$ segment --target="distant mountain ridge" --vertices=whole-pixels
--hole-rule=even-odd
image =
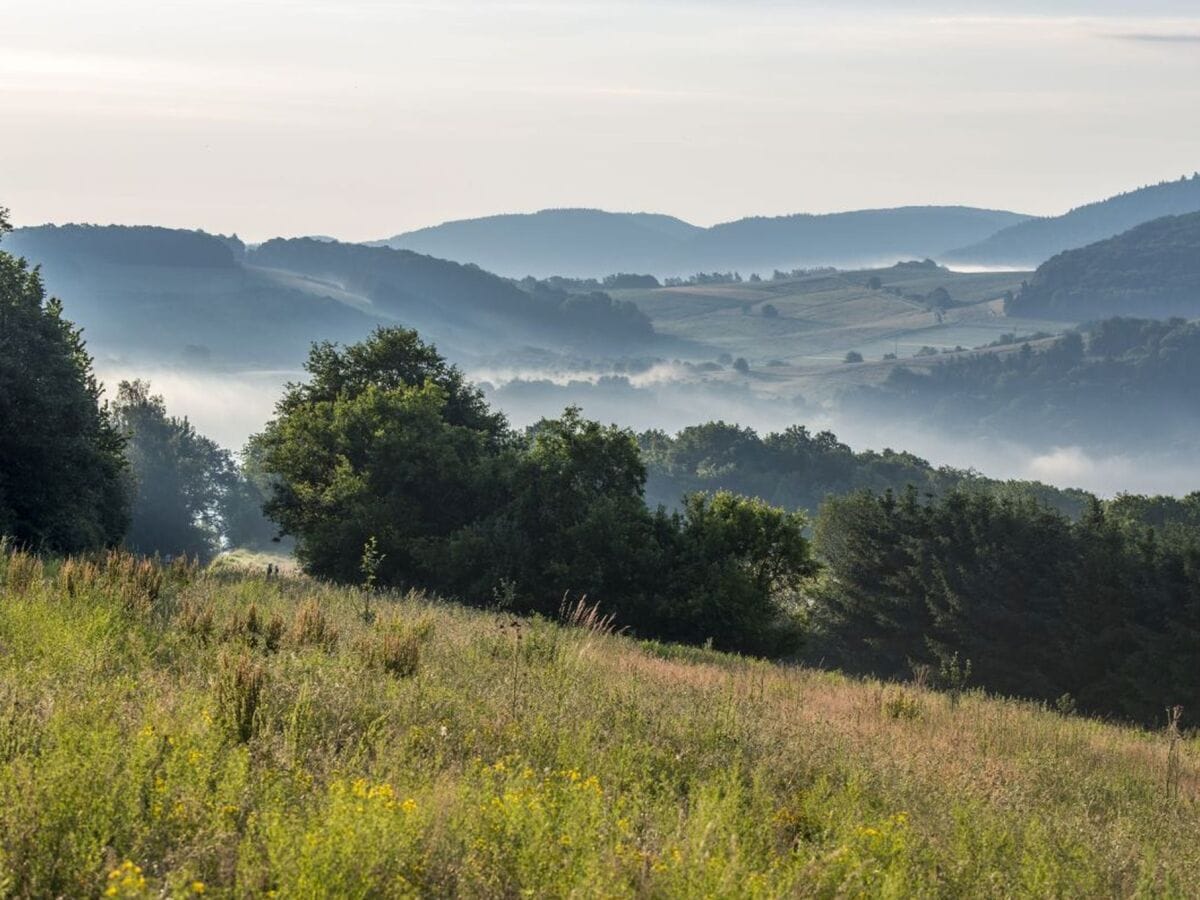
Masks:
[[[1141,225],[1115,237],[1058,254],[1040,266],[1029,281],[1006,308],[1010,315],[1066,320],[1087,320],[1113,316],[1162,317],[1200,317],[1200,212],[1185,215],[1164,217]]]
[[[935,256],[939,261],[951,264],[1033,268],[1057,254],[1115,236],[1143,223],[1162,217],[1200,211],[1200,173],[1188,177],[1144,187],[1076,208],[1060,216],[1032,219],[1010,226],[978,242],[964,242],[955,249]]]
[[[848,267],[894,262],[898,259],[930,256],[948,246],[975,241],[1029,218],[1019,213],[963,207],[926,206],[833,213],[748,218],[703,228],[669,216],[645,213],[616,213],[587,209],[556,209],[455,221],[398,235],[370,245],[411,250],[478,266],[509,277],[537,276],[597,277],[621,271],[677,276],[712,270],[761,271],[825,265]]]
[[[576,277],[600,276],[619,271],[653,271],[658,261],[670,254],[675,246],[704,229],[670,216],[644,213],[616,213],[590,209],[549,209],[527,214],[506,214],[454,221],[402,234],[370,245],[409,250],[480,267],[510,277],[561,275]]]

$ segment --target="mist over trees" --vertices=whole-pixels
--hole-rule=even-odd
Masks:
[[[1194,445],[1200,433],[1200,410],[1194,402],[1200,387],[1200,323],[1179,320],[1114,319],[1104,320],[1035,348],[1026,342],[1009,352],[965,355],[938,363],[923,372],[897,366],[882,385],[859,389],[844,400],[846,411],[892,421],[902,418],[905,422],[949,434],[962,434],[1018,440],[1036,448],[1073,445],[1110,451],[1166,451]]]
[[[148,555],[186,555],[207,561],[221,549],[223,500],[239,481],[238,470],[230,453],[198,433],[187,419],[169,416],[162,397],[151,394],[150,385],[143,381],[122,381],[119,386],[113,408],[114,422],[126,439],[126,452],[133,484],[130,527],[124,541],[131,550]]]
[[[72,553],[114,545],[120,541],[128,521],[127,485],[122,436],[109,417],[80,330],[64,318],[60,301],[47,297],[38,271],[19,258],[0,250],[0,534],[38,551]],[[7,211],[0,208],[0,237],[9,231]]]
[[[936,466],[911,453],[891,450],[855,452],[830,431],[813,432],[803,425],[794,425],[780,432],[760,435],[751,429],[722,421],[687,427],[673,436],[661,431],[644,431],[638,439],[648,471],[647,502],[674,507],[689,493],[725,490],[761,499],[778,507],[815,513],[827,497],[865,489],[881,493],[887,490],[901,492],[911,485],[922,495],[941,495],[957,489],[990,493],[999,496],[1029,496],[1073,518],[1082,513],[1092,498],[1088,493],[1033,482],[992,480],[976,472]]]

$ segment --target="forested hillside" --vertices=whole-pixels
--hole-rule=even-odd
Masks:
[[[1170,216],[1148,222],[1118,236],[1057,255],[1041,265],[1015,298],[1006,304],[1006,312],[1018,316],[1081,321],[1113,316],[1167,317],[1171,316],[1200,317],[1200,212],[1180,216]]]
[[[621,342],[634,345],[654,334],[649,321],[632,302],[615,302],[601,291],[578,295],[561,291],[531,293],[474,265],[464,265],[404,250],[304,239],[274,239],[252,250],[248,257],[251,264],[310,276],[366,298],[383,314],[409,322],[442,321],[447,328],[490,334],[493,342],[509,334],[594,342]]]
[[[1032,268],[1063,251],[1106,239],[1157,218],[1200,211],[1200,172],[1191,176],[1142,188],[1079,207],[1059,216],[1034,219],[1007,227],[988,238],[972,244],[960,243],[958,249],[937,255],[938,260],[957,265],[1007,266],[1014,268]]]
[[[404,252],[311,240],[273,241],[248,252],[239,239],[171,229],[73,225],[18,229],[5,244],[41,267],[49,290],[65,298],[66,313],[85,330],[94,354],[135,362],[189,366],[297,366],[314,340],[357,341],[378,324],[402,321],[419,327],[456,355],[485,351],[492,354],[512,346],[618,342],[635,344],[653,336],[652,328],[633,303],[615,302],[605,293],[527,292],[508,281],[475,268]]]
[[[1184,450],[1194,446],[1200,431],[1200,409],[1194,401],[1200,388],[1200,324],[1177,319],[1164,321],[1113,318],[1099,322],[1082,333],[1071,333],[1038,351],[1026,345],[1018,352],[1006,354],[975,354],[947,360],[922,372],[897,366],[883,385],[862,388],[844,398],[847,410],[956,435],[1000,437],[1043,448],[1075,444],[1115,452]]]

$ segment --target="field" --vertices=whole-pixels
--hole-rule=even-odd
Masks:
[[[1016,291],[1029,272],[960,273],[899,265],[889,269],[828,273],[776,281],[687,286],[647,290],[614,291],[612,296],[634,301],[653,321],[656,332],[680,342],[681,354],[690,360],[715,359],[721,354],[745,357],[751,365],[750,387],[757,393],[790,397],[799,394],[811,400],[828,400],[844,387],[883,380],[896,363],[883,360],[888,353],[911,365],[929,365],[929,357],[914,357],[923,347],[948,352],[960,347],[969,350],[991,344],[1005,334],[1059,333],[1071,323],[1005,317],[1003,307],[1005,291]],[[956,305],[938,314],[919,299],[939,287],[947,289]],[[844,366],[844,358],[850,350],[862,354],[868,366]],[[713,381],[746,381],[743,375],[727,372],[704,376]],[[768,303],[776,308],[776,317],[763,314]],[[870,287],[872,277],[880,278],[879,287]]]
[[[1198,748],[1193,738],[1119,728],[1010,700],[940,694],[918,685],[884,684],[620,637],[582,609],[558,623],[472,610],[418,596],[376,595],[243,571],[158,566],[123,556],[59,563],[10,554],[0,562],[0,895],[22,897],[712,896],[1040,897],[1189,895],[1200,876]]]

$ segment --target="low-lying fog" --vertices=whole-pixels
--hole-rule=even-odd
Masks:
[[[582,372],[553,374],[493,368],[468,373],[483,389],[490,403],[504,411],[515,425],[524,426],[542,417],[558,415],[567,404],[578,404],[589,417],[641,430],[656,428],[673,433],[687,426],[713,420],[735,422],[763,433],[802,423],[813,431],[828,429],[856,450],[888,448],[910,451],[937,465],[971,468],[991,477],[1038,480],[1061,487],[1079,487],[1107,497],[1120,492],[1181,495],[1200,488],[1194,461],[1139,455],[1094,455],[1075,445],[1035,452],[1016,443],[951,440],[923,429],[905,430],[832,414],[829,410],[755,396],[746,388],[685,380],[669,363],[626,378]],[[179,369],[140,369],[97,366],[111,398],[120,379],[149,379],[154,392],[164,395],[170,414],[188,417],[201,433],[236,451],[270,419],[285,382],[303,379],[301,371],[251,371],[225,374],[192,372]]]

